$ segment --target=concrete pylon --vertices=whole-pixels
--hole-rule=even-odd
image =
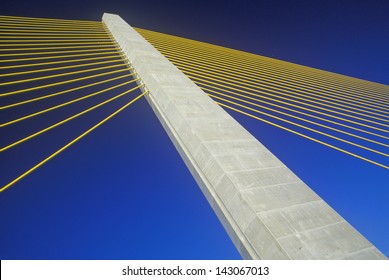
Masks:
[[[147,98],[157,116],[240,253],[244,259],[387,259],[384,255],[378,250],[327,204],[266,148],[150,44],[118,15],[104,14],[103,21],[142,81],[149,92]]]

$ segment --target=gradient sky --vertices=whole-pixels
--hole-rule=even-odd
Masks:
[[[240,259],[239,255],[146,101],[141,100],[40,169],[0,195],[0,259]],[[83,1],[16,1],[2,0],[0,14],[7,15],[75,19],[100,20],[103,12],[115,13],[134,26],[207,42],[381,83],[389,85],[389,3],[385,1],[160,1],[89,0]],[[336,210],[385,254],[389,257],[389,175],[388,171],[240,115],[230,112],[233,116]],[[21,172],[79,133],[66,127],[61,133],[61,137],[52,142],[48,140],[42,149],[23,148],[2,158],[0,170],[11,172]],[[79,127],[80,132],[87,127],[83,122]]]

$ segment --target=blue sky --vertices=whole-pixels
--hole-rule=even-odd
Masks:
[[[240,259],[239,255],[152,111],[144,99],[137,103],[16,185],[0,195],[0,259]],[[138,1],[67,1],[63,4],[41,1],[5,1],[1,6],[1,14],[8,15],[77,19],[100,20],[103,12],[117,13],[134,26],[221,45],[381,83],[389,84],[389,35],[387,37],[389,4],[385,1],[160,1],[151,0],[145,3]],[[337,152],[243,116],[230,113],[345,218],[385,254],[389,256],[389,218],[389,175],[388,171]],[[13,153],[0,155],[1,170],[6,170],[7,174],[1,180],[24,170],[74,137],[97,120],[101,113],[109,113],[114,107],[107,107],[89,116],[74,126],[65,127],[56,134],[49,135],[38,142],[19,148]]]

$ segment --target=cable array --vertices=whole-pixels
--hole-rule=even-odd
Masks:
[[[10,135],[0,139],[0,153],[8,153],[63,128],[62,134],[86,126],[86,116],[94,123],[52,153],[0,188],[0,192],[4,191],[137,101],[148,92],[102,22],[89,21],[0,16],[0,107],[1,117],[0,122],[1,136]],[[137,28],[138,32],[184,73],[218,104],[231,112],[241,114],[389,170],[389,117],[389,86],[349,77],[219,46]],[[127,96],[137,92],[135,99]],[[45,146],[44,140],[40,145]],[[94,121],[96,117],[101,121]]]
[[[362,80],[257,55],[232,49],[147,30],[136,28],[139,33],[214,100],[221,106],[232,112],[236,112],[271,125],[384,168],[389,169],[389,120],[388,116],[389,108],[389,86]]]
[[[46,142],[40,139],[45,134],[63,142],[60,135],[69,134],[82,128],[83,132],[9,182],[0,188],[0,192],[4,191],[106,122],[124,110],[147,93],[135,71],[123,57],[116,44],[101,22],[4,16],[0,16],[0,112],[2,113],[0,122],[1,136],[0,153],[11,152],[21,144],[28,145],[33,138],[40,147],[44,147]],[[2,172],[3,177],[8,177]]]

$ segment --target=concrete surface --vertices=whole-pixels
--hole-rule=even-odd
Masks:
[[[243,258],[248,259],[387,259],[381,253],[305,184],[266,148],[151,45],[130,26],[117,15],[104,14],[103,21],[150,92],[147,97],[150,104],[214,210]]]

